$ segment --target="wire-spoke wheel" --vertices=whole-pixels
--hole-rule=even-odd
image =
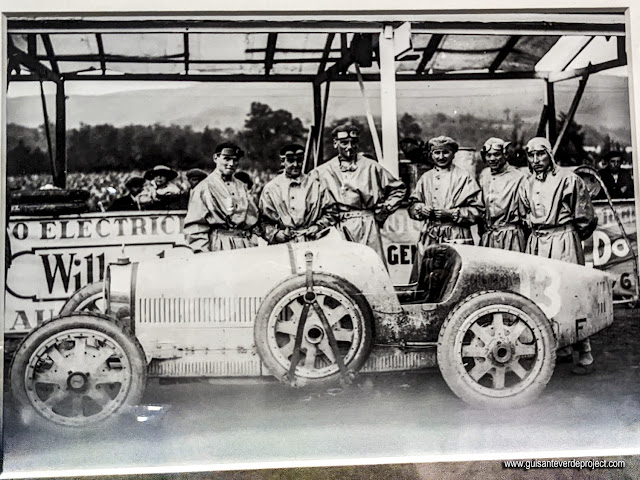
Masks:
[[[34,330],[27,336],[18,350],[11,366],[11,390],[22,419],[27,423],[76,429],[100,425],[122,413],[124,407],[137,404],[142,396],[146,381],[146,364],[144,354],[140,345],[122,326],[102,316],[87,314],[76,314],[54,319]]]
[[[531,301],[513,292],[480,292],[469,297],[453,310],[441,328],[438,346],[438,364],[445,380],[453,392],[468,403],[486,407],[519,406],[529,403],[540,394],[550,379],[555,365],[555,342],[550,324],[543,312]]]
[[[336,343],[338,352],[348,370],[354,372],[364,364],[370,349],[372,332],[370,324],[371,312],[365,298],[349,283],[342,279],[324,274],[314,274],[314,290],[317,303],[327,320]],[[283,380],[289,372],[293,357],[299,324],[305,303],[306,284],[304,276],[289,279],[269,293],[262,304],[258,313],[254,333],[257,348],[263,361],[272,374]],[[309,308],[300,343],[300,354],[295,370],[295,379],[290,380],[296,385],[332,383],[339,379],[341,374],[335,353],[330,344],[329,335],[320,317],[313,308]]]

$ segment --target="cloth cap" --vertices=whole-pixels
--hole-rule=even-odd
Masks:
[[[146,172],[144,178],[148,180],[153,180],[157,176],[161,175],[166,177],[169,181],[177,177],[177,172],[170,168],[166,166],[162,165],[156,165],[153,169]]]
[[[208,175],[208,173],[202,170],[197,168],[194,168],[187,171],[186,174],[187,179],[194,178],[205,179]]]
[[[143,177],[139,176],[132,176],[125,182],[125,186],[128,190],[129,189],[137,187],[143,187],[145,180]]]
[[[552,147],[550,143],[546,138],[542,137],[535,137],[530,140],[525,147],[526,152],[530,152],[532,150],[538,150],[542,148],[547,151],[551,156],[552,152]]]
[[[354,125],[350,123],[347,123],[340,125],[333,129],[332,134],[333,139],[345,139],[350,137],[353,138],[359,138],[360,130]]]
[[[298,144],[295,144],[291,143],[293,144],[288,144],[283,146],[280,150],[280,156],[284,156],[288,153],[297,154],[304,154],[304,147],[303,147]]]
[[[214,154],[218,154],[222,153],[229,156],[235,156],[239,159],[244,156],[244,151],[238,146],[232,142],[223,142],[218,144],[214,150]]]
[[[550,143],[546,138],[542,137],[534,137],[529,141],[525,147],[525,151],[528,153],[533,150],[538,150],[542,149],[546,151],[549,156],[551,160],[549,169],[553,170],[556,165],[552,147]],[[529,165],[529,170],[533,172],[531,165]]]
[[[437,149],[448,148],[454,153],[458,151],[459,147],[458,143],[450,137],[446,136],[439,136],[429,140],[428,143],[429,151]]]

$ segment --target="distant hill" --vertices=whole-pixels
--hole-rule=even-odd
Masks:
[[[313,106],[310,86],[298,84],[217,84],[194,84],[180,89],[139,90],[91,96],[70,94],[67,103],[68,128],[75,128],[81,123],[92,125],[108,123],[117,127],[131,124],[148,125],[154,124],[188,126],[200,131],[206,126],[223,129],[229,127],[237,130],[242,127],[251,102],[255,100],[269,104],[274,109],[285,108],[308,125],[311,121]],[[538,80],[516,81],[412,82],[398,83],[397,100],[399,114],[409,113],[418,118],[441,111],[448,116],[469,115],[508,123],[508,118],[517,113],[528,125],[537,124],[544,101],[544,84]],[[608,133],[615,141],[630,144],[630,114],[627,78],[594,74],[589,80],[575,121],[587,127],[593,139]],[[364,114],[364,104],[356,84],[333,83],[327,120]],[[35,128],[43,122],[40,96],[7,97],[7,122]],[[568,109],[577,85],[577,81],[566,81],[556,85],[556,102],[558,112]],[[379,116],[378,85],[367,84],[368,100],[375,116]],[[54,117],[53,97],[48,99],[50,118]],[[434,135],[440,132],[424,130],[424,136]]]

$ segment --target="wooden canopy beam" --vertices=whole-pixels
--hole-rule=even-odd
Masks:
[[[51,65],[52,71],[59,76],[60,72],[59,67],[56,58],[52,43],[49,34],[41,34],[43,44],[47,53],[47,58]]]
[[[568,112],[565,118],[559,134],[557,138],[553,147],[553,155],[557,152],[563,141],[566,133],[571,122],[574,118],[582,96],[586,87],[589,75],[587,72],[581,79],[577,90],[574,96],[572,103]]]
[[[323,50],[322,55],[321,61],[318,70],[318,74],[319,74],[325,71],[329,56],[331,52],[331,48],[335,37],[335,33],[329,33],[327,36],[326,42]]]
[[[106,65],[104,47],[102,37],[102,35],[98,33],[96,35],[96,40],[98,48],[100,66],[104,76],[105,73],[106,75]]]
[[[266,52],[265,53],[265,58],[264,62],[265,66],[265,75],[269,75],[272,68],[274,64],[274,57],[276,48],[277,38],[278,33],[269,33],[268,35]]]
[[[556,72],[549,74],[549,82],[553,83],[580,77],[582,77],[586,74],[591,74],[617,67],[626,65],[626,59],[616,59],[605,62],[581,68],[567,70],[560,72]]]
[[[343,53],[342,57],[330,67],[317,75],[313,81],[317,84],[325,83],[325,81],[343,79],[340,77],[348,77],[353,79],[357,79],[357,76],[352,74],[350,75],[346,73],[350,65],[357,61],[351,48],[342,48]],[[371,47],[375,51],[379,44],[379,35],[373,35]],[[343,41],[341,45],[344,45],[345,36],[341,36]],[[381,77],[376,74],[377,79]],[[352,40],[352,44],[356,37]]]
[[[501,49],[498,54],[493,61],[489,68],[490,73],[496,72],[500,66],[512,51],[517,43],[521,39],[521,35],[514,35],[509,37],[509,38],[505,44]]]
[[[429,61],[433,58],[441,42],[445,35],[441,34],[433,34],[428,43],[423,53],[419,64],[416,70],[416,74],[421,74],[424,70]]]
[[[218,20],[210,19],[155,19],[151,20],[131,19],[114,20],[92,19],[50,19],[45,24],[39,19],[23,19],[7,20],[9,32],[19,32],[54,33],[60,30],[92,33],[157,32],[177,32],[204,33],[208,31],[249,32],[330,32],[378,32],[387,24],[397,27],[405,22],[400,19],[393,21],[387,15],[383,18],[345,20],[327,19],[272,20],[266,19],[253,20],[239,19]],[[494,34],[554,34],[625,36],[624,16],[620,16],[620,23],[608,22],[570,22],[537,20],[516,22],[510,21],[412,21],[412,31],[416,33],[462,33],[467,34],[487,32]]]
[[[184,81],[233,83],[238,82],[307,83],[314,83],[319,84],[317,75],[297,74],[260,75],[242,74],[227,75],[219,74],[130,74],[97,75],[75,72],[65,74],[65,80],[71,81]],[[418,75],[408,74],[397,74],[397,82],[467,80],[502,80],[533,79],[546,79],[545,73],[539,72],[497,72],[493,74],[486,72],[476,72],[472,73],[438,73]],[[23,82],[40,80],[36,75],[11,75],[11,81]],[[332,80],[353,82],[357,81],[357,75],[348,73],[336,76]],[[362,75],[364,82],[376,82],[380,80],[380,74],[365,74]]]
[[[188,74],[189,72],[190,55],[189,34],[184,32],[183,36],[184,52],[184,56],[185,74]]]
[[[571,64],[584,50],[593,40],[596,37],[590,36],[586,41],[571,58],[563,67],[560,71],[565,71]]]
[[[52,81],[57,83],[61,81],[60,75],[54,72],[38,61],[13,45],[7,45],[9,55],[13,57],[18,62],[34,73],[38,80],[45,80]],[[16,76],[11,76],[12,81],[13,80],[21,75]]]

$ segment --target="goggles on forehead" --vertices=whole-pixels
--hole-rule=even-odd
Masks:
[[[336,133],[336,139],[341,140],[349,138],[358,139],[359,137],[359,132],[355,130],[352,130],[348,131],[341,131]]]
[[[504,151],[505,150],[506,144],[503,143],[499,143],[495,142],[497,143],[493,143],[485,145],[484,151],[486,152],[490,152],[492,150]]]

